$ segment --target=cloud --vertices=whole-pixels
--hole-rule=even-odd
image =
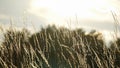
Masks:
[[[5,20],[10,18],[8,15],[0,13],[0,19],[4,20],[3,19]]]
[[[42,21],[43,20],[47,22],[44,24],[49,24],[66,25],[66,21],[70,20],[71,19],[75,18],[76,15],[80,21],[83,22],[87,23],[91,22],[95,22],[97,23],[102,22],[106,23],[107,20],[107,23],[111,23],[113,22],[113,18],[111,12],[111,10],[114,10],[110,8],[112,7],[112,8],[116,7],[114,6],[116,2],[117,1],[111,2],[114,0],[107,1],[109,0],[101,0],[103,1],[94,0],[90,1],[86,0],[70,0],[72,1],[65,0],[67,1],[61,0],[56,0],[58,1],[52,0],[51,1],[45,0],[46,1],[38,0],[32,0],[30,7],[28,8],[28,12],[39,17]]]
[[[0,13],[2,13],[6,14],[10,16],[16,16],[23,15],[23,14],[27,9],[29,5],[29,2],[32,0],[18,0],[20,1],[14,0],[0,0]]]
[[[112,24],[114,21],[110,11],[111,9],[114,10],[118,9],[120,8],[119,6],[120,2],[117,0],[91,0],[93,1],[85,0],[34,0],[18,1],[14,0],[12,1],[2,0],[0,3],[0,9],[3,13],[0,14],[0,22],[1,22],[7,25],[10,21],[9,16],[7,15],[12,15],[15,19],[15,24],[16,22],[19,28],[20,25],[21,27],[23,23],[22,19],[19,19],[17,18],[23,15],[24,17],[24,10],[26,10],[26,13],[31,17],[27,20],[31,20],[26,22],[28,26],[31,23],[29,22],[33,22],[36,27],[38,28],[42,25],[55,24],[58,26],[63,26],[68,27],[70,24],[73,28],[77,27],[81,27],[83,26],[87,27],[85,28],[90,27],[98,29],[104,29],[111,30],[113,29]],[[77,21],[75,21],[78,19],[79,24],[77,24]],[[112,8],[116,7],[115,8],[115,9]],[[76,15],[77,17],[77,19],[76,19]],[[5,21],[2,20],[4,19]],[[117,12],[118,14],[118,11]]]

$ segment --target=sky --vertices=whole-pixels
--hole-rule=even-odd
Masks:
[[[40,27],[43,27],[49,24],[54,24],[58,26],[64,26],[70,28],[83,28],[87,30],[88,31],[92,29],[95,29],[99,31],[103,32],[103,33],[107,39],[111,39],[109,36],[113,33],[114,29],[114,22],[115,22],[112,15],[112,12],[115,13],[117,18],[119,19],[120,15],[120,9],[119,4],[120,6],[120,0],[0,0],[0,25],[4,26],[4,28],[9,28],[7,27],[11,25],[12,22],[12,26],[16,27],[20,29],[21,27],[25,27],[31,30],[32,32],[33,26],[34,26],[36,30],[40,29]],[[118,26],[118,29],[120,29],[120,25],[116,25]]]

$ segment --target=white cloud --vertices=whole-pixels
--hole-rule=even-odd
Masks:
[[[70,20],[68,19],[73,18],[77,15],[78,19],[81,21],[86,22],[93,21],[104,22],[106,21],[113,22],[113,18],[110,11],[112,10],[115,11],[117,10],[116,6],[119,7],[116,5],[115,4],[119,1],[107,0],[91,0],[93,1],[85,0],[32,0],[29,9],[28,7],[28,12],[37,16],[41,18],[41,17],[45,19],[43,20],[46,20],[47,24],[52,24],[50,23],[54,24],[63,25],[61,24],[66,25],[66,20]]]
[[[5,20],[10,18],[8,15],[0,13],[0,19],[4,19]]]

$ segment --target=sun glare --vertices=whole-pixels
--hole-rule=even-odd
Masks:
[[[76,15],[81,18],[89,18],[93,17],[91,18],[96,18],[96,14],[99,13],[108,13],[112,10],[114,9],[111,7],[111,3],[107,0],[32,0],[31,3],[30,11],[35,14],[38,15],[43,16],[41,17],[46,17],[48,21],[49,20],[53,20],[53,19],[55,20],[56,19],[55,23],[56,22],[58,22],[57,19],[57,17],[60,18],[67,19],[71,17],[71,18],[74,17],[76,16],[74,15]],[[51,16],[54,16],[54,18],[51,18]]]

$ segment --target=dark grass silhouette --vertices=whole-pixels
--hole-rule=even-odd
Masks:
[[[6,31],[6,32],[4,35],[4,40],[1,45],[0,50],[0,68],[119,68],[120,66],[120,40],[118,37],[117,41],[114,41],[109,48],[107,48],[101,33],[97,33],[99,32],[92,30],[89,34],[85,34],[85,30],[81,29],[70,30],[66,28],[57,28],[53,25],[54,26],[48,26],[47,28],[43,28],[38,32],[31,35],[28,30],[24,29],[23,31],[11,30]]]

